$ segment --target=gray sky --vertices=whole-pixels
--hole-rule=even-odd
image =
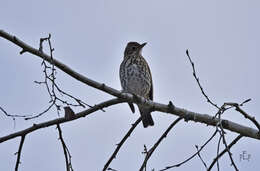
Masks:
[[[55,49],[54,57],[87,77],[121,90],[118,71],[123,57],[123,51],[128,41],[149,42],[143,50],[143,54],[150,66],[153,77],[154,93],[155,101],[165,103],[171,100],[176,106],[202,113],[214,114],[216,110],[205,101],[192,75],[192,70],[184,51],[188,48],[197,68],[197,73],[204,88],[213,101],[221,105],[225,102],[240,102],[252,97],[252,101],[243,107],[246,111],[260,120],[258,113],[260,104],[259,81],[259,66],[258,48],[260,38],[259,11],[260,3],[256,0],[247,1],[239,0],[226,1],[222,0],[204,0],[190,1],[186,0],[166,1],[147,0],[141,1],[100,0],[96,1],[54,1],[48,0],[42,1],[27,0],[23,1],[2,1],[0,9],[0,28],[15,35],[34,47],[38,47],[40,38],[52,33],[52,44]],[[63,129],[64,138],[72,154],[72,163],[75,171],[92,170],[101,170],[118,143],[135,120],[139,117],[139,113],[133,115],[126,104],[120,104],[106,109],[106,113],[99,111],[85,118],[61,125]],[[48,104],[49,98],[44,87],[34,84],[34,80],[42,80],[43,76],[40,59],[27,53],[19,55],[20,49],[7,41],[0,38],[0,72],[2,77],[0,93],[0,105],[12,114],[30,114],[40,112],[45,109]],[[153,169],[157,170],[184,160],[196,151],[195,145],[201,145],[214,133],[214,128],[191,122],[180,122],[160,145],[148,163],[148,170]],[[26,137],[21,158],[20,171],[65,170],[65,165],[63,152],[55,126],[34,132]],[[115,169],[131,171],[139,168],[144,158],[142,154],[144,143],[150,148],[162,133],[176,117],[154,111],[153,116],[155,123],[155,127],[144,129],[141,123],[124,145],[110,166]],[[260,164],[259,141],[243,137],[232,150],[234,160],[240,170],[260,170]],[[58,82],[61,88],[92,105],[108,100],[111,96],[82,84],[58,70]],[[57,114],[53,110],[39,118],[28,122],[18,118],[14,129],[13,120],[0,113],[0,137],[25,128],[33,124],[56,118]],[[15,153],[18,149],[20,138],[0,144],[0,170],[14,170],[16,159]],[[216,155],[217,141],[217,136],[201,154],[208,166]],[[226,113],[223,117],[230,120],[253,127],[255,126],[236,112],[232,111]],[[192,161],[174,170],[203,170],[204,166],[196,156]],[[221,170],[233,170],[227,155],[220,160]],[[239,156],[244,151],[252,155],[250,161],[239,161]],[[237,135],[227,130],[227,139],[229,143]],[[75,111],[83,110],[75,107]]]

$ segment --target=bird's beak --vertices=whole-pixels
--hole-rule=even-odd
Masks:
[[[148,43],[146,42],[140,45],[140,49],[141,49]]]

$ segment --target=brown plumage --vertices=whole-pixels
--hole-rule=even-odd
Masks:
[[[121,85],[123,89],[124,92],[130,93],[141,96],[147,99],[152,100],[153,100],[153,90],[152,77],[150,69],[146,61],[142,55],[141,52],[142,52],[142,48],[146,45],[146,43],[140,44],[136,42],[129,42],[126,47],[124,53],[124,58],[120,66],[120,77]],[[143,126],[145,127],[154,125],[154,122],[151,115],[150,108],[144,105],[138,103],[138,107],[142,118]],[[129,103],[132,112],[134,112],[134,108],[133,104]]]

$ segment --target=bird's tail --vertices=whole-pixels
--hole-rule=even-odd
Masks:
[[[138,105],[140,113],[142,118],[142,122],[144,127],[145,128],[149,126],[153,126],[154,124],[153,117],[152,119],[151,113],[149,107],[146,107]]]

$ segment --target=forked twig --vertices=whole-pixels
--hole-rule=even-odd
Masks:
[[[202,158],[199,151],[198,145],[195,145],[195,149],[196,148],[198,153],[198,157],[199,157],[206,169],[207,169],[207,165],[203,159]]]
[[[171,166],[167,166],[163,169],[162,169],[159,171],[163,171],[176,167],[178,167],[187,162],[193,158],[207,145],[213,138],[214,136],[215,138],[215,134],[216,135],[218,131],[216,129],[215,131],[209,139],[201,146],[199,150],[196,150],[198,151],[191,156],[182,162],[179,163]]]
[[[260,132],[260,124],[256,121],[255,117],[253,117],[240,108],[240,106],[241,106],[246,102],[250,101],[252,99],[247,99],[247,100],[240,104],[236,103],[231,103],[233,102],[227,103],[224,104],[235,107],[235,110],[242,114],[246,119],[248,119],[255,124],[255,125],[258,129]]]
[[[240,140],[243,136],[242,135],[238,135],[228,146],[228,148],[226,148],[220,153],[219,153],[210,165],[208,169],[208,171],[209,171],[213,168],[214,164],[218,161],[219,158],[225,154],[228,150],[229,149],[231,149],[233,145],[237,143],[239,139]]]

